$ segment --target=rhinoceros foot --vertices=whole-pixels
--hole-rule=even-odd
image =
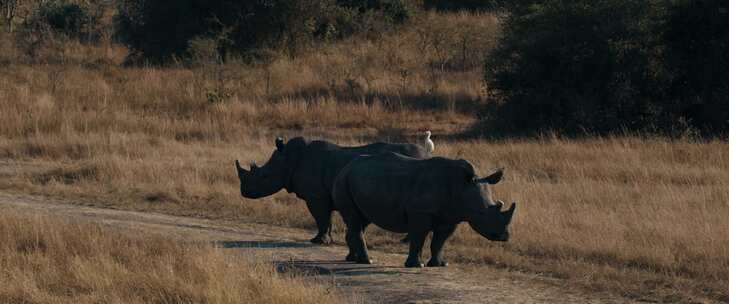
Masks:
[[[405,263],[405,267],[410,268],[420,268],[424,267],[424,265],[421,261],[408,259]]]
[[[427,264],[427,267],[444,267],[448,266],[448,263],[442,260],[435,260],[431,259]]]
[[[332,243],[332,240],[327,235],[323,235],[321,236],[317,236],[311,239],[310,242],[316,244],[327,245]]]
[[[374,261],[368,258],[360,258],[360,257],[353,253],[349,253],[346,257],[345,260],[350,262],[354,262],[360,264],[372,264],[373,262]]]
[[[352,262],[356,262],[357,260],[357,256],[355,254],[351,253],[346,256],[345,261]]]

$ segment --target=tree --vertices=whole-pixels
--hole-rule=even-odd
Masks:
[[[434,9],[444,11],[458,11],[462,10],[477,11],[487,11],[496,9],[500,6],[499,0],[424,0],[424,6],[429,9]]]
[[[533,133],[552,131],[569,134],[576,134],[584,132],[603,134],[628,130],[645,130],[663,126],[666,118],[663,95],[665,88],[655,76],[660,73],[653,23],[657,10],[655,1],[607,0],[555,0],[551,1],[519,1],[525,5],[511,4],[510,13],[504,24],[504,32],[497,48],[488,56],[485,79],[488,85],[490,96],[501,105],[493,116],[506,128],[516,132]]]
[[[671,85],[672,110],[681,118],[705,133],[729,133],[729,55],[729,2],[722,0],[674,0],[668,7],[661,39],[665,49],[664,61]]]
[[[142,58],[154,62],[163,62],[173,57],[179,58],[189,56],[188,48],[192,40],[213,39],[220,43],[215,47],[223,59],[229,54],[236,54],[254,58],[260,50],[274,48],[293,56],[300,53],[310,44],[317,41],[327,41],[346,37],[354,33],[368,31],[368,20],[381,20],[389,26],[403,22],[409,17],[411,12],[405,0],[384,0],[365,5],[357,1],[317,0],[251,0],[247,1],[231,0],[118,0],[117,36]]]
[[[13,32],[14,26],[14,22],[18,12],[19,0],[0,0],[0,13],[6,26],[6,30],[10,33]]]

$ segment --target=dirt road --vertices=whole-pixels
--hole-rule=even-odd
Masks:
[[[405,257],[399,254],[382,253],[376,250],[371,251],[375,264],[366,266],[343,262],[347,249],[342,246],[315,246],[307,242],[310,231],[257,224],[228,222],[137,212],[79,206],[71,202],[34,196],[4,193],[0,191],[0,211],[9,209],[36,214],[46,214],[71,220],[93,222],[129,231],[144,231],[178,238],[188,241],[210,241],[220,245],[229,254],[250,256],[258,261],[274,263],[280,271],[297,271],[306,273],[322,280],[331,280],[346,298],[355,303],[629,303],[633,301],[605,294],[588,294],[560,286],[546,278],[484,267],[464,267],[455,265],[444,268],[409,269],[401,267]]]

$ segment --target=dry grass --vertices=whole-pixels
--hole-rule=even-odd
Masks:
[[[195,68],[120,68],[114,65],[86,66],[81,65],[37,66],[10,64],[0,75],[0,157],[39,168],[0,178],[0,188],[78,198],[87,203],[132,209],[314,228],[303,203],[284,192],[256,202],[240,198],[233,159],[265,161],[273,148],[273,136],[280,134],[327,138],[344,144],[380,140],[412,140],[412,135],[426,129],[433,129],[437,155],[468,159],[485,173],[491,168],[507,166],[507,180],[494,188],[497,199],[520,201],[512,229],[513,240],[506,244],[489,243],[462,226],[446,248],[447,258],[463,263],[486,264],[560,277],[568,285],[617,292],[632,297],[668,301],[729,301],[729,223],[729,144],[722,142],[696,142],[634,137],[576,140],[448,140],[475,122],[474,112],[482,101],[481,73],[478,65],[442,65],[435,71],[432,64],[442,57],[455,64],[458,52],[440,53],[431,46],[419,49],[418,42],[434,38],[418,32],[416,26],[377,42],[345,41],[296,59],[278,59],[266,66],[225,65]],[[463,15],[428,15],[430,22],[458,26],[459,22],[480,22],[493,33],[496,22],[488,18]],[[404,250],[393,242],[397,236],[374,229],[368,232],[368,239],[375,247]]]
[[[68,223],[46,217],[22,215],[4,210],[0,217],[0,302],[7,303],[253,303],[339,303],[338,299],[326,291],[324,287],[276,274],[271,266],[253,265],[244,259],[225,256],[221,250],[203,244],[181,244],[166,238],[151,236],[132,236],[109,230],[97,225]]]
[[[440,153],[469,160],[483,170],[504,166],[508,168],[506,181],[495,187],[495,197],[520,202],[512,228],[513,241],[503,245],[490,243],[463,225],[451,241],[447,256],[458,261],[489,264],[544,273],[599,290],[613,290],[629,296],[674,302],[705,299],[729,301],[729,227],[725,217],[729,212],[729,144],[722,142],[698,143],[639,138],[612,138],[570,141],[552,139],[520,141],[455,143],[441,149]]]

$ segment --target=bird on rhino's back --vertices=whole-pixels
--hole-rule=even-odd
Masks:
[[[425,132],[424,145],[425,148],[428,153],[433,153],[435,147],[433,142],[431,139],[431,132],[432,131],[428,130]]]

